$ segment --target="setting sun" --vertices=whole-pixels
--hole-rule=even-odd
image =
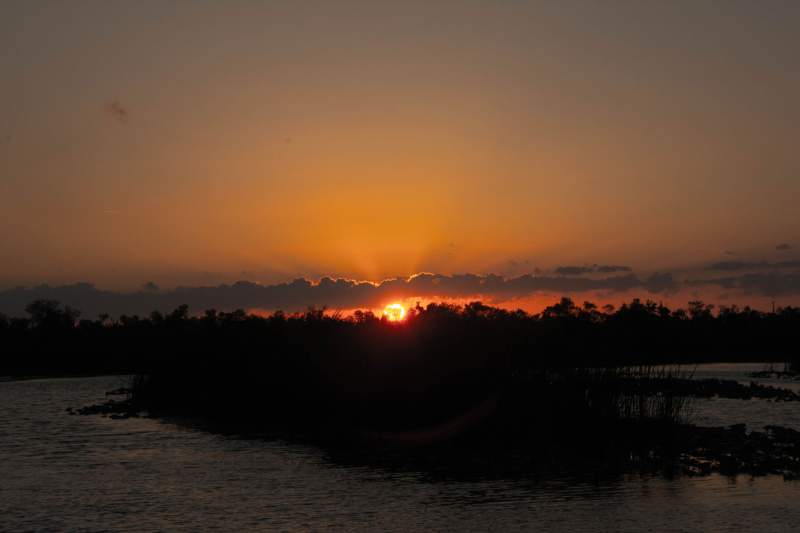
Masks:
[[[404,319],[406,312],[405,308],[399,303],[393,303],[386,306],[383,311],[383,316],[387,318],[389,321],[396,322],[402,321]]]

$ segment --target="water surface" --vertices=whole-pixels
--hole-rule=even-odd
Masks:
[[[759,399],[743,400],[720,398],[693,402],[690,421],[698,425],[709,426],[724,426],[744,422],[750,430],[760,430],[767,425],[779,425],[800,430],[800,402],[776,402]],[[750,373],[772,368],[778,370],[783,370],[783,363],[716,363],[684,368],[688,372],[692,372],[696,379],[710,378],[733,380],[747,385],[752,381],[762,385],[791,389],[800,393],[800,381],[775,378],[752,378]]]
[[[104,400],[104,392],[121,385],[119,377],[36,380],[0,383],[0,530],[125,531],[276,531],[338,530],[345,531],[640,531],[647,528],[656,531],[793,531],[800,522],[800,483],[783,481],[781,477],[752,478],[748,476],[665,479],[659,476],[607,475],[585,472],[510,479],[442,479],[409,469],[391,469],[342,463],[315,446],[215,434],[187,426],[147,419],[115,420],[98,416],[69,416],[63,409]],[[714,400],[703,407],[707,420],[726,420],[730,407]]]

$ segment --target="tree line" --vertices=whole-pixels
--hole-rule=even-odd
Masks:
[[[391,352],[394,357],[415,359],[427,355],[436,360],[487,359],[515,371],[540,368],[573,367],[601,367],[669,363],[695,363],[719,361],[798,361],[800,333],[800,307],[783,307],[767,313],[747,307],[711,305],[693,300],[686,308],[672,309],[652,301],[633,300],[616,308],[564,299],[536,314],[506,310],[476,302],[461,306],[443,303],[410,308],[403,323],[393,323],[368,311],[358,311],[348,316],[317,309],[291,314],[278,311],[268,315],[249,314],[242,310],[228,311],[209,310],[193,315],[185,304],[168,313],[154,312],[145,317],[100,315],[96,320],[82,319],[78,310],[51,300],[37,300],[26,307],[27,317],[12,318],[0,315],[0,375],[80,374],[93,373],[143,373],[172,359],[199,366],[205,360],[229,357],[335,359],[343,354],[356,358]]]

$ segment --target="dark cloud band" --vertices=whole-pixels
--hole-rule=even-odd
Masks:
[[[86,283],[54,287],[45,285],[32,288],[18,288],[0,291],[0,312],[13,316],[21,315],[26,305],[35,299],[53,299],[82,310],[85,317],[94,317],[101,313],[146,315],[154,310],[169,311],[182,304],[197,312],[207,309],[259,308],[269,310],[299,311],[311,306],[344,309],[379,307],[394,299],[416,298],[432,300],[441,299],[478,299],[494,303],[541,294],[574,295],[598,291],[614,294],[637,290],[647,294],[673,294],[682,289],[695,289],[706,286],[739,291],[745,294],[765,296],[792,296],[800,294],[800,271],[771,270],[702,279],[679,280],[671,273],[656,273],[643,277],[631,273],[601,277],[577,275],[538,275],[527,274],[515,277],[493,275],[420,273],[407,278],[395,278],[376,283],[326,277],[315,283],[301,277],[290,282],[267,285],[243,281],[228,285],[197,287],[181,287],[169,290],[161,290],[151,282],[138,292],[125,293],[102,290]]]
[[[655,274],[643,280],[633,274],[612,276],[596,279],[581,277],[525,275],[509,278],[493,275],[456,274],[452,275],[422,273],[406,278],[397,278],[375,283],[342,279],[322,278],[317,284],[301,278],[288,283],[265,285],[243,281],[234,284],[209,287],[181,287],[160,292],[154,284],[134,293],[123,293],[100,290],[87,283],[56,287],[17,288],[0,292],[0,311],[13,315],[19,314],[30,301],[42,298],[58,300],[84,311],[84,316],[95,316],[100,313],[121,314],[145,314],[155,310],[169,310],[181,304],[188,304],[192,310],[246,308],[280,309],[288,311],[302,310],[310,306],[326,306],[334,308],[374,307],[382,305],[391,299],[414,298],[479,298],[492,302],[527,296],[540,292],[567,294],[594,291],[619,292],[639,288],[655,293],[673,290],[677,285],[670,274]]]

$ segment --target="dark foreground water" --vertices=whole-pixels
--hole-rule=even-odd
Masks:
[[[85,405],[105,399],[104,392],[121,384],[118,377],[25,381],[0,383],[0,531],[262,531],[413,531],[426,530],[449,531],[797,531],[800,527],[800,484],[777,477],[753,478],[746,476],[666,479],[660,476],[598,475],[588,472],[509,479],[447,480],[411,470],[345,465],[319,448],[283,442],[223,436],[181,425],[146,419],[114,420],[97,416],[68,416],[64,407]],[[784,425],[798,422],[799,405],[716,400],[698,405],[698,415],[708,422],[729,421],[738,409],[751,424],[760,425],[761,418],[789,417]]]

